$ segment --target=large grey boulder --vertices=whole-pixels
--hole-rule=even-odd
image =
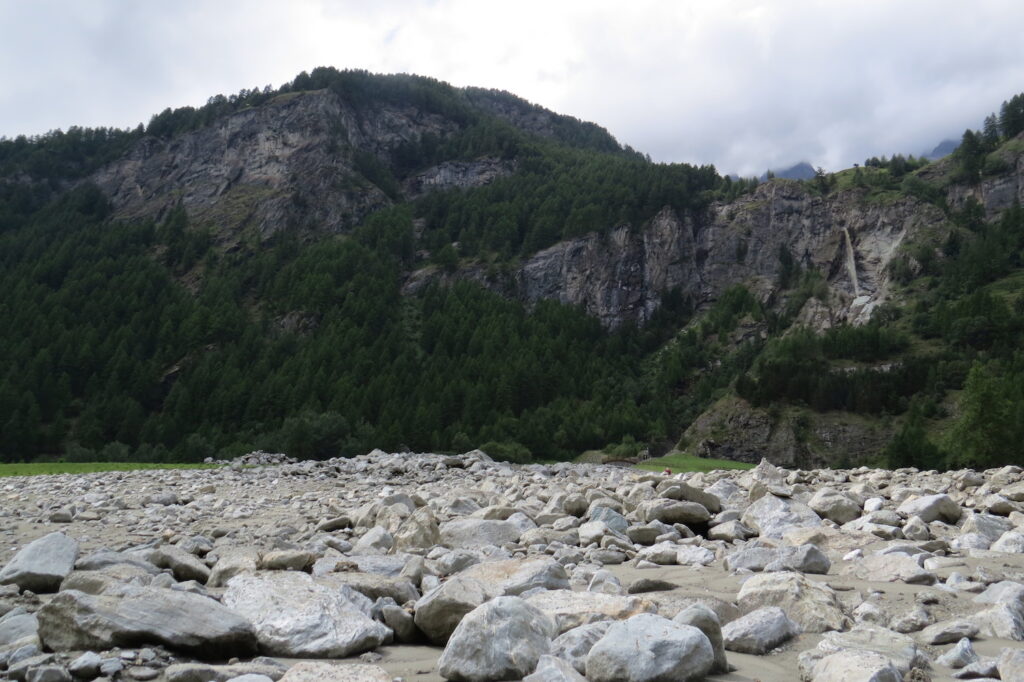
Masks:
[[[810,682],[903,682],[904,678],[897,668],[886,657],[873,651],[857,650],[845,650],[825,656],[815,664]]]
[[[860,624],[846,632],[833,631],[824,634],[816,649],[803,652],[800,656],[800,670],[812,670],[818,661],[830,655],[848,650],[872,652],[882,657],[893,665],[901,675],[905,675],[915,668],[927,669],[931,666],[928,657],[911,637],[886,628],[865,624]]]
[[[476,579],[460,575],[456,575],[429,592],[415,603],[414,623],[435,644],[444,644],[465,616],[476,608],[500,594],[497,590]]]
[[[714,663],[714,654],[708,638],[697,628],[679,624],[654,614],[641,614],[613,624],[603,638],[596,643],[588,655],[586,665],[586,677],[589,682],[673,682],[703,679]]]
[[[394,547],[399,550],[420,549],[428,549],[441,543],[441,536],[437,520],[429,507],[420,507],[413,514],[404,521],[394,534]]]
[[[808,506],[822,518],[831,520],[841,525],[857,518],[861,515],[861,505],[850,497],[831,488],[822,488],[817,491],[808,502]]]
[[[567,573],[561,564],[551,558],[530,558],[484,562],[471,566],[460,573],[460,577],[475,579],[485,584],[489,590],[504,596],[516,596],[531,589],[540,588],[549,590],[556,589],[568,589],[570,585]]]
[[[33,541],[19,551],[0,572],[0,584],[16,584],[21,590],[30,590],[37,593],[57,591],[63,579],[73,570],[78,551],[78,542],[59,532],[54,532]]]
[[[678,501],[661,498],[641,502],[637,507],[636,513],[646,522],[657,521],[669,524],[681,523],[686,524],[700,524],[708,522],[711,516],[708,510],[701,504],[684,500]]]
[[[466,548],[473,549],[492,545],[499,546],[517,541],[521,534],[521,530],[512,523],[505,521],[466,518],[458,519],[441,524],[440,528],[441,544],[451,548]]]
[[[939,520],[949,523],[956,523],[962,515],[962,508],[946,494],[936,494],[909,498],[897,507],[897,512],[906,516],[917,516],[926,523],[930,523]]]
[[[757,530],[760,537],[780,539],[788,532],[802,528],[817,527],[821,525],[821,519],[811,508],[793,499],[783,498],[770,494],[765,494],[746,509],[740,519],[745,526]]]
[[[1024,680],[1024,650],[1018,649],[1004,648],[1000,656],[998,662],[998,670],[1000,674],[1000,678],[1005,681],[1012,680]]]
[[[438,662],[438,671],[446,679],[464,682],[486,682],[492,680],[520,679],[533,672],[541,655],[549,653],[552,639],[555,634],[555,624],[544,614],[519,597],[498,597],[474,610],[465,617],[453,633]]]
[[[168,545],[154,550],[150,555],[150,560],[155,566],[171,570],[176,580],[181,581],[193,580],[205,584],[209,578],[211,572],[204,562],[194,555],[187,552],[178,547],[172,545]]]
[[[389,640],[393,634],[389,628],[371,619],[340,590],[316,582],[306,573],[276,571],[240,574],[229,580],[222,602],[252,621],[261,650],[270,655],[301,657],[342,657],[374,649]]]
[[[576,592],[569,590],[553,590],[536,593],[527,597],[527,601],[553,619],[560,634],[584,624],[608,620],[622,620],[641,613],[650,613],[656,610],[655,605],[648,600],[633,596],[610,595],[597,592]]]
[[[810,580],[801,574],[791,572],[757,573],[742,585],[737,597],[738,604],[742,610],[749,612],[765,606],[777,606],[783,609],[791,619],[797,623],[804,632],[815,633],[844,629],[846,619],[834,590],[827,586]]]
[[[28,637],[35,637],[38,632],[38,618],[33,614],[24,612],[20,610],[11,612],[0,618],[0,648]]]
[[[256,651],[256,637],[251,623],[243,616],[207,597],[182,591],[143,587],[127,586],[116,596],[87,594],[73,590],[60,592],[38,611],[39,635],[45,645],[55,651],[100,650],[146,644],[159,644],[202,657],[226,658],[251,654]]]
[[[708,639],[713,648],[714,662],[709,672],[713,674],[727,673],[731,670],[726,658],[722,627],[716,613],[706,605],[697,603],[687,607],[679,612],[672,620],[677,623],[698,628]]]
[[[762,655],[767,653],[784,643],[799,633],[799,626],[791,620],[781,608],[774,606],[763,607],[727,624],[722,630],[725,648],[730,651],[747,654]]]
[[[613,621],[599,621],[576,627],[563,633],[554,639],[551,650],[552,655],[556,656],[570,663],[581,675],[585,673],[586,658],[594,644],[604,636]]]

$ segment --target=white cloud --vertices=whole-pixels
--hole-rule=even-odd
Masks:
[[[0,96],[0,134],[36,133],[70,124],[132,126],[166,107],[203,103],[209,95],[287,81],[300,71],[323,65],[426,74],[455,84],[502,88],[559,111],[604,125],[622,141],[661,160],[713,163],[724,171],[752,173],[803,159],[835,169],[876,154],[924,151],[947,136],[956,135],[1024,87],[1024,42],[1018,38],[1024,6],[1013,0],[980,0],[966,5],[952,0],[717,0],[710,2],[636,0],[626,3],[603,0],[484,2],[477,0],[321,1],[223,0],[140,3],[129,0],[35,0],[30,3],[0,2],[0,65],[6,77]]]

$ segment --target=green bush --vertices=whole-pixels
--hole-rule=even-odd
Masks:
[[[491,441],[481,446],[480,449],[496,460],[505,461],[522,464],[528,463],[532,462],[532,454],[528,448],[521,444],[514,441],[500,442]]]

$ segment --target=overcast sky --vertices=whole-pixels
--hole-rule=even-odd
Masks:
[[[956,137],[1024,87],[1024,3],[1019,0],[669,0],[492,1],[486,0],[171,0],[0,0],[0,135],[34,134],[71,125],[132,127],[168,106],[201,105],[210,95],[270,84],[277,86],[318,65],[425,74],[453,83],[504,89],[559,112],[599,123],[620,140],[658,160],[716,164],[720,171],[753,174],[803,160],[835,170],[874,155],[927,151],[944,138]]]

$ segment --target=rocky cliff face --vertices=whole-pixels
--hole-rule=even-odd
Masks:
[[[804,267],[819,270],[830,288],[829,305],[813,302],[803,321],[820,328],[844,322],[859,324],[869,320],[873,311],[890,297],[888,266],[903,242],[941,226],[947,218],[938,207],[906,195],[869,195],[866,189],[853,189],[823,197],[799,181],[773,180],[731,204],[716,203],[700,215],[679,214],[667,207],[642,229],[617,228],[605,236],[593,234],[555,245],[528,258],[505,288],[526,301],[553,299],[583,307],[610,328],[629,322],[644,324],[659,306],[663,293],[676,287],[700,303],[710,302],[734,283],[744,283],[764,299],[775,291],[783,247]],[[1024,202],[1024,152],[1006,158],[1006,171],[973,187],[952,186],[946,200],[955,210],[971,195],[984,206],[990,220],[1017,201]]]
[[[235,113],[210,126],[165,141],[147,137],[124,158],[102,169],[91,179],[110,197],[119,218],[158,217],[180,200],[196,224],[210,226],[226,242],[251,229],[264,238],[282,229],[303,229],[331,233],[353,226],[369,213],[392,202],[388,196],[359,172],[358,153],[384,158],[398,146],[427,134],[443,137],[458,129],[454,121],[410,107],[376,105],[370,110],[356,110],[330,91],[285,94],[262,106]]]
[[[666,207],[643,229],[617,228],[606,234],[593,234],[559,243],[533,255],[508,279],[486,282],[477,267],[469,266],[459,276],[479,281],[494,289],[529,302],[550,298],[582,307],[608,327],[649,321],[666,291],[677,288],[700,304],[712,301],[732,284],[744,283],[764,299],[775,291],[780,264],[780,250],[784,248],[804,267],[821,271],[831,291],[830,305],[815,311],[814,325],[826,326],[844,321],[862,323],[889,296],[887,266],[907,236],[941,223],[945,218],[938,208],[906,196],[885,204],[866,200],[863,191],[849,191],[823,198],[798,182],[778,180],[758,187],[754,193],[729,204],[715,204],[701,214],[678,213]],[[419,272],[410,279],[411,288],[419,287],[430,272]]]

